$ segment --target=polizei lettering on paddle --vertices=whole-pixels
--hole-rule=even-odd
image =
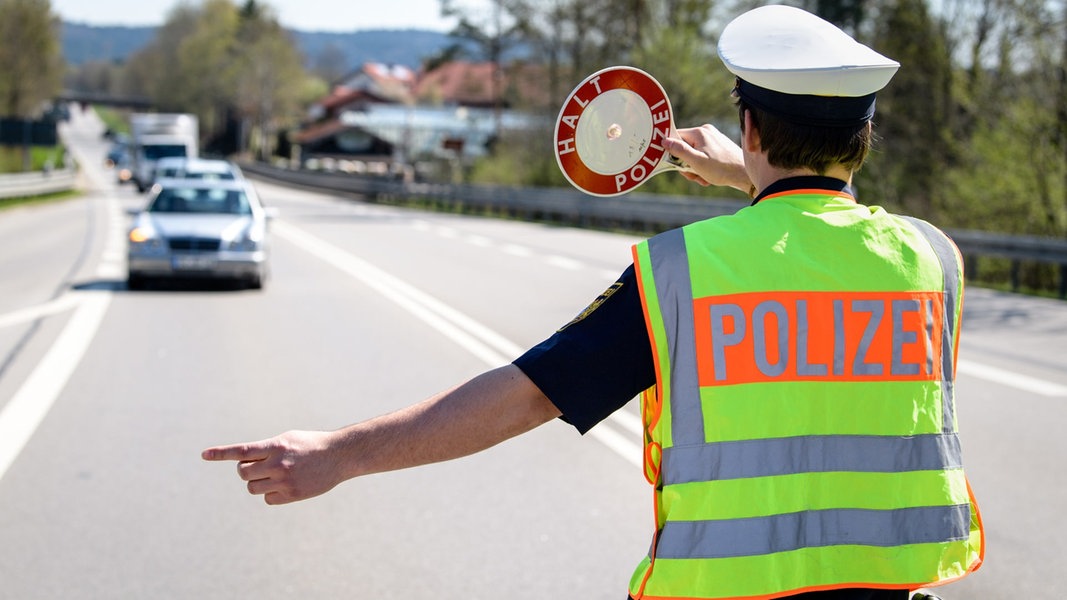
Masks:
[[[557,159],[566,176],[578,187],[594,195],[612,196],[624,193],[636,187],[652,175],[665,156],[664,138],[670,136],[672,124],[671,107],[664,91],[656,81],[644,72],[632,68],[616,67],[597,72],[573,91],[564,104],[557,123],[555,139]],[[617,90],[627,90],[639,96],[651,114],[652,131],[638,133],[639,144],[629,149],[635,153],[633,162],[617,173],[603,173],[592,169],[582,157],[582,150],[576,141],[578,126],[587,107],[600,96]],[[634,123],[620,123],[620,129],[632,128]],[[610,137],[610,131],[604,133]]]

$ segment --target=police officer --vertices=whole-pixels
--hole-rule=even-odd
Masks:
[[[629,583],[630,598],[797,598],[866,600],[907,598],[911,590],[957,580],[980,566],[985,547],[980,519],[962,467],[952,394],[963,285],[959,255],[948,237],[927,223],[858,204],[850,186],[870,147],[875,96],[900,66],[801,9],[771,5],[742,14],[725,28],[718,54],[737,79],[734,91],[742,130],[740,146],[709,125],[680,131],[667,149],[694,169],[685,176],[703,185],[730,185],[754,195],[753,205],[734,215],[710,219],[662,234],[634,246],[634,265],[580,317],[513,362],[408,408],[333,432],[289,432],[267,440],[206,449],[206,460],[235,460],[249,491],[273,505],[314,497],[353,477],[465,456],[560,417],[583,433],[641,393],[647,476],[655,488],[657,526],[650,549]]]

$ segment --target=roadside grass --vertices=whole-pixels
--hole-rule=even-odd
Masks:
[[[30,171],[41,171],[47,167],[56,168],[64,164],[65,148],[61,145],[51,146],[30,146]],[[23,172],[24,149],[22,146],[0,145],[0,173],[18,173]]]
[[[61,145],[54,146],[31,146],[31,171],[42,171],[48,168],[58,168],[64,164],[65,148]],[[79,196],[80,192],[71,189],[71,191],[51,193],[37,196],[4,198],[0,198],[0,211],[22,205],[54,202],[66,200]],[[15,174],[23,172],[23,146],[16,146],[0,145],[0,174]]]
[[[70,191],[53,193],[35,196],[7,198],[0,198],[0,211],[6,210],[21,206],[50,203],[64,201],[79,197],[83,194],[75,189]]]

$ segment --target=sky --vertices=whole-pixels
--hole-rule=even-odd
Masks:
[[[411,28],[448,31],[455,25],[455,20],[440,18],[440,0],[259,0],[264,4],[272,7],[284,27],[297,30],[343,32],[366,29],[398,29]],[[101,25],[154,26],[162,24],[173,7],[179,4],[182,0],[51,0],[52,11],[65,21]],[[460,4],[476,9],[488,0],[466,0]],[[187,4],[198,5],[199,0],[185,0]],[[242,4],[241,0],[235,0],[235,4]]]

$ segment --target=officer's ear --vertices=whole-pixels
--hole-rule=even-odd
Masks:
[[[743,109],[742,144],[743,149],[749,152],[757,153],[761,152],[760,135],[758,129],[755,125],[751,110]]]

